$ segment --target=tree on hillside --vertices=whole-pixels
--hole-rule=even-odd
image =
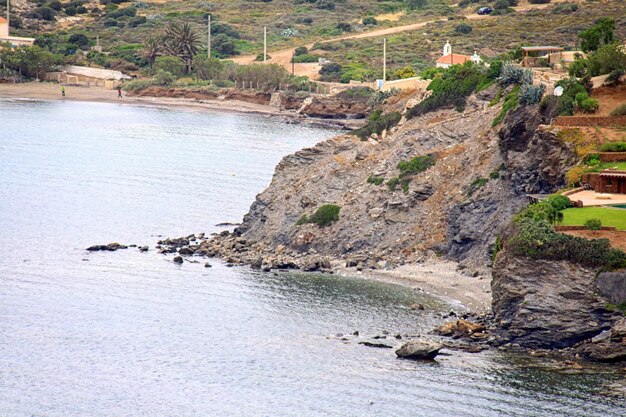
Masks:
[[[225,66],[224,62],[218,59],[214,58],[210,58],[203,56],[198,55],[194,57],[192,66],[195,74],[198,79],[203,80],[216,80],[220,78],[224,70]]]
[[[185,72],[185,65],[183,61],[178,57],[174,56],[159,56],[156,60],[153,67],[156,72],[162,71],[170,74],[176,77],[182,76]]]
[[[162,48],[162,44],[163,42],[161,38],[156,36],[150,36],[144,40],[142,51],[144,57],[150,65],[153,65],[156,59],[161,52]]]
[[[407,5],[407,8],[410,10],[414,10],[419,9],[423,7],[427,4],[427,0],[408,0],[406,1]]]
[[[581,39],[581,49],[585,52],[596,51],[603,45],[610,44],[614,42],[615,19],[606,17],[608,18],[603,18],[597,21],[595,25],[581,32],[579,36]]]
[[[162,47],[164,54],[179,57],[185,64],[185,72],[187,73],[191,72],[193,58],[196,54],[200,43],[199,36],[189,23],[185,23],[181,24],[177,23],[171,23],[166,29],[162,39],[163,39]]]
[[[43,78],[46,72],[49,72],[55,64],[59,57],[52,53],[38,46],[22,46],[12,49],[0,49],[0,60],[5,67],[19,72],[24,76],[30,78]]]

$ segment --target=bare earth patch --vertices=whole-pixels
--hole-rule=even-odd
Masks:
[[[612,245],[616,248],[626,251],[626,231],[615,231],[601,230],[597,231],[585,230],[576,230],[574,231],[569,231],[561,232],[569,235],[581,237],[589,239],[597,239],[604,238],[609,239]]]

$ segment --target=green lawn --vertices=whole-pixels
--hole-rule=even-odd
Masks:
[[[620,230],[626,230],[626,209],[594,207],[588,207],[586,208],[572,208],[563,210],[564,218],[562,225],[577,226],[584,225],[585,221],[592,218],[597,218],[601,220],[603,226],[615,227]]]
[[[621,161],[623,162],[610,162],[602,163],[593,168],[592,172],[597,172],[608,169],[611,169],[626,170],[626,161]]]

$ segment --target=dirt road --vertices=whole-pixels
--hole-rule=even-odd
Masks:
[[[338,37],[319,41],[315,43],[327,43],[345,40],[371,38],[378,37],[417,30],[433,23],[447,21],[446,17],[412,24],[380,29],[354,34],[348,34]],[[272,51],[268,53],[271,57],[267,63],[274,63],[282,66],[292,72],[292,67],[291,60],[295,48],[282,49],[284,50]],[[307,76],[312,79],[317,79],[319,76],[320,65],[316,63],[303,63],[294,65],[294,73],[299,76]],[[557,3],[564,2],[568,0],[554,0],[548,4],[524,4],[514,7],[516,11],[521,12],[533,9],[543,9]],[[246,55],[233,58],[234,61],[240,64],[247,65],[255,62],[256,55]],[[499,16],[480,15],[473,13],[465,15],[467,19],[471,20],[484,19],[493,19]],[[314,43],[310,43],[305,47],[312,48]]]

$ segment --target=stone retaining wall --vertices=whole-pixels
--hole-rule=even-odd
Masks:
[[[560,126],[575,127],[598,126],[604,127],[617,126],[626,126],[626,116],[560,116],[555,118],[553,125]]]
[[[599,153],[600,162],[621,162],[626,161],[626,152],[603,152]]]

